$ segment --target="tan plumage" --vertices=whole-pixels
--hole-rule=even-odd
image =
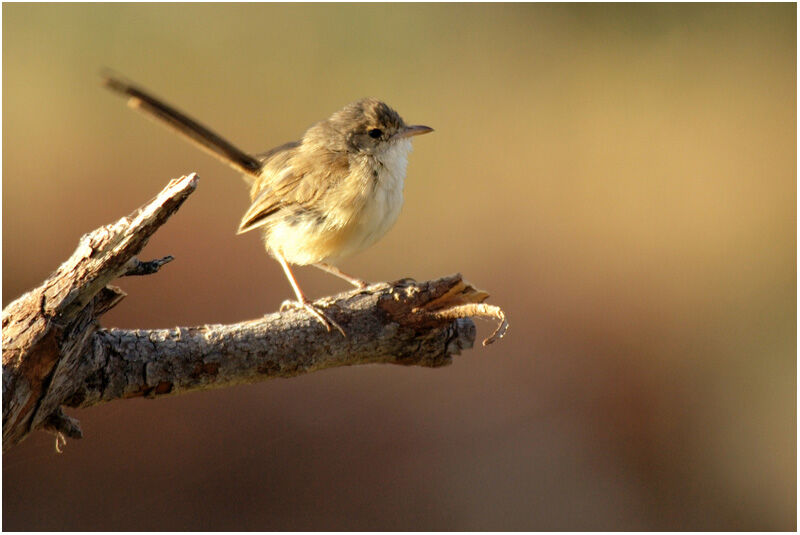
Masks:
[[[316,266],[361,287],[367,286],[365,282],[345,274],[329,264],[369,246],[386,233],[399,215],[408,154],[411,150],[410,137],[432,131],[428,126],[407,126],[397,112],[378,99],[366,98],[352,103],[309,128],[300,141],[287,143],[260,155],[253,156],[243,152],[209,129],[135,85],[115,75],[105,75],[104,80],[107,87],[129,98],[129,105],[162,122],[203,149],[244,174],[251,183],[251,204],[241,220],[238,233],[259,229],[263,232],[266,249],[283,267],[301,305],[315,315],[329,329],[334,325],[344,336],[344,330],[304,297],[287,263]]]

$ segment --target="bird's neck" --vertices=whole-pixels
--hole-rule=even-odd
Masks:
[[[371,165],[373,169],[373,177],[380,183],[389,182],[383,186],[398,187],[402,188],[403,182],[405,177],[408,160],[408,156],[412,148],[411,141],[407,139],[403,139],[389,143],[382,149],[370,155]]]

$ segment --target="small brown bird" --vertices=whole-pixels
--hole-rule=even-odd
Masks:
[[[251,205],[241,220],[238,233],[262,229],[267,252],[281,264],[301,306],[320,320],[330,332],[332,326],[345,335],[341,327],[304,296],[288,264],[313,265],[339,277],[360,288],[368,286],[365,281],[344,273],[332,264],[373,244],[387,232],[397,219],[403,203],[403,187],[412,136],[433,132],[432,128],[419,125],[407,126],[397,112],[377,99],[365,98],[352,103],[309,128],[301,140],[284,144],[262,154],[250,155],[240,150],[204,126],[140,88],[116,75],[104,74],[105,86],[128,97],[128,104],[161,121],[205,150],[242,173],[251,185]]]

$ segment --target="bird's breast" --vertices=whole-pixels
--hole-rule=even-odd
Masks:
[[[371,171],[372,184],[367,188],[368,196],[354,221],[355,225],[354,234],[352,238],[353,244],[359,251],[373,244],[385,234],[393,225],[396,221],[402,208],[405,173],[405,164],[401,166],[391,166],[383,162]]]
[[[351,163],[348,178],[349,184],[342,184],[332,189],[324,211],[319,210],[307,217],[287,218],[271,229],[267,238],[267,248],[277,248],[292,263],[304,265],[322,262],[332,263],[358,252],[370,246],[388,232],[399,216],[403,202],[403,191],[408,155],[411,145],[409,140],[400,140],[384,151],[371,157],[354,159]]]

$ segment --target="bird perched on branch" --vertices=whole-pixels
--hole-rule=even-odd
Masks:
[[[296,305],[305,309],[321,321],[329,331],[334,327],[345,337],[345,331],[319,307],[309,302],[299,286],[288,264],[313,265],[345,280],[359,288],[368,286],[365,281],[344,273],[332,264],[373,244],[387,232],[397,219],[403,203],[403,187],[412,136],[433,132],[432,128],[420,125],[407,125],[396,111],[377,99],[365,98],[349,104],[326,119],[311,126],[299,141],[286,143],[261,154],[251,155],[242,151],[206,127],[139,87],[117,75],[107,73],[103,75],[106,87],[128,98],[129,105],[162,122],[197,145],[245,175],[251,185],[251,204],[241,220],[238,233],[258,229],[262,231],[267,252],[280,263],[297,297]]]

